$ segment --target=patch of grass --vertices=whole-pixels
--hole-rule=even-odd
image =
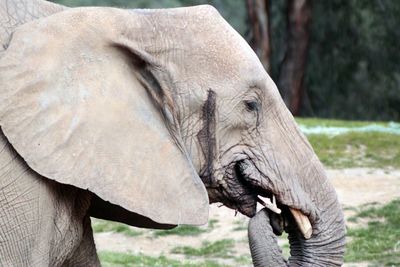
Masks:
[[[282,254],[285,259],[288,259],[290,255],[290,247],[288,241],[288,234],[285,232],[283,232],[281,236],[280,236],[277,238],[284,241],[282,241],[283,245],[281,246],[282,252]]]
[[[242,265],[250,265],[252,264],[252,260],[250,255],[243,255],[239,256],[235,257],[235,258],[234,262],[239,265],[239,264]]]
[[[328,167],[335,168],[364,167],[371,167],[378,168],[389,167],[400,168],[400,139],[398,135],[392,133],[372,132],[350,132],[336,135],[316,134],[311,134],[307,136],[316,153],[324,165]],[[387,127],[391,125],[387,122],[351,121],[310,118],[296,118],[296,122],[306,127],[341,127],[350,128],[370,126],[372,124]]]
[[[92,222],[92,226],[93,230],[95,233],[108,232],[113,232],[120,233],[124,234],[128,236],[137,236],[142,234],[142,232],[138,231],[136,231],[129,226],[121,223],[113,222],[97,219],[93,219]]]
[[[374,124],[382,126],[388,126],[388,122],[367,121],[356,121],[338,120],[330,119],[310,118],[296,118],[296,122],[307,127],[314,127],[318,126],[331,127],[343,127],[350,128],[367,126],[371,124]]]
[[[157,230],[153,231],[153,235],[157,237],[160,236],[176,235],[181,236],[197,236],[203,233],[212,231],[218,221],[219,220],[214,219],[210,219],[212,220],[209,220],[207,228],[195,226],[186,225],[182,225],[170,230]]]
[[[351,217],[346,220],[349,222],[351,222],[356,223],[357,221],[357,217]]]
[[[347,235],[350,237],[351,241],[347,244],[347,248],[345,256],[345,260],[349,262],[366,261],[370,261],[373,263],[378,263],[382,266],[400,266],[400,198],[382,207],[369,207],[362,210],[356,215],[357,217],[370,219],[366,227],[348,229]]]
[[[197,236],[208,231],[206,230],[208,229],[199,227],[187,225],[182,225],[175,228],[168,230],[154,230],[153,235],[158,237],[159,236],[177,235],[182,236]]]
[[[119,253],[107,251],[102,251],[98,253],[102,266],[107,267],[130,267],[134,266],[141,267],[166,267],[164,266],[173,267],[222,267],[225,265],[221,265],[216,262],[212,261],[194,262],[196,263],[187,262],[183,262],[165,257],[166,256],[153,257],[141,254],[135,255],[124,253]]]
[[[210,256],[222,258],[228,258],[233,256],[233,252],[232,250],[234,246],[234,240],[230,239],[225,239],[212,242],[204,242],[200,248],[196,248],[187,246],[182,246],[176,247],[170,251],[175,254],[182,254],[188,256]]]
[[[235,231],[247,231],[248,226],[248,222],[244,220],[237,220],[234,222],[235,226],[232,230]]]
[[[355,207],[354,207],[346,206],[348,207],[344,207],[343,210],[350,211],[357,211],[359,210]]]
[[[335,168],[360,167],[373,167],[380,168],[390,166],[396,168],[400,168],[400,139],[398,135],[386,133],[370,132],[352,132],[335,136],[321,135],[309,135],[308,138],[316,153],[324,165],[328,167]]]
[[[216,219],[210,219],[208,222],[208,229],[213,230],[218,223],[218,220]]]

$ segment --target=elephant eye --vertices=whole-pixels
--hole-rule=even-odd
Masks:
[[[245,105],[247,110],[252,112],[260,110],[259,109],[259,103],[257,101],[253,100],[246,100],[248,101],[244,101]]]

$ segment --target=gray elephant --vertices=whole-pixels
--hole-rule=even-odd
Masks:
[[[276,87],[249,46],[211,6],[204,6],[159,10],[125,10],[113,8],[68,8],[38,0],[0,0],[0,121],[1,128],[0,178],[0,266],[99,266],[90,223],[90,216],[122,222],[133,226],[166,229],[182,224],[202,225],[208,221],[208,203],[219,202],[250,217],[249,234],[253,261],[256,266],[338,266],[342,264],[345,240],[345,230],[342,212],[335,192],[328,180],[321,164],[285,106]],[[288,231],[292,255],[287,263],[283,260],[275,236],[284,230]],[[256,214],[256,202],[263,203],[267,208]]]

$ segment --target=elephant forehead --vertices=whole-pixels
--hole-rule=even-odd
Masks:
[[[148,53],[163,57],[165,62],[173,62],[178,65],[182,66],[186,66],[189,71],[194,70],[210,74],[242,75],[259,73],[261,75],[264,71],[262,65],[254,52],[247,43],[224,19],[214,7],[205,5],[201,6],[147,11],[140,10],[130,11],[135,14],[135,21],[138,17],[147,32],[141,31],[140,38],[144,47]],[[144,35],[149,42],[143,43]]]
[[[194,34],[194,35],[201,40],[193,40],[193,51],[200,51],[197,55],[198,60],[203,60],[204,64],[200,65],[209,71],[212,70],[218,71],[214,73],[220,75],[234,75],[261,74],[264,70],[259,60],[251,48],[237,32],[221,18],[220,23],[216,23],[211,25],[206,24],[202,27],[207,27],[209,31],[198,35]]]

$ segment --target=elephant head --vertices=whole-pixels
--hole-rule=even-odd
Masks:
[[[219,202],[250,217],[256,215],[256,202],[263,202],[259,196],[275,199],[266,203],[270,220],[257,221],[250,226],[253,259],[256,265],[262,266],[270,264],[264,256],[277,248],[271,238],[263,239],[262,233],[279,232],[284,228],[288,229],[292,256],[289,262],[295,265],[310,264],[325,266],[341,264],[344,244],[344,225],[343,216],[334,190],[327,179],[321,164],[285,106],[276,87],[249,46],[211,6],[158,10],[124,10],[109,8],[85,8],[71,9],[21,26],[14,33],[6,54],[0,59],[0,123],[5,136],[30,167],[44,177],[88,190],[95,195],[92,212],[94,216],[120,221],[133,225],[141,225],[136,219],[141,218],[157,227],[181,224],[205,224],[208,216],[208,203]],[[275,260],[281,262],[281,255],[273,253]]]

